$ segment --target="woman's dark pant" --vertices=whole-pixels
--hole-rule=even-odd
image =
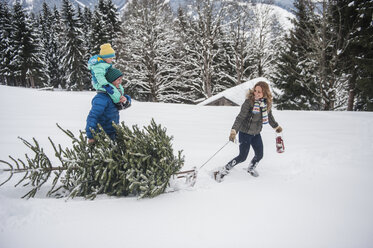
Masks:
[[[226,165],[226,169],[230,170],[232,168],[237,164],[242,162],[246,160],[250,150],[250,146],[252,146],[254,150],[254,157],[252,160],[253,163],[259,162],[263,157],[263,144],[262,139],[260,134],[255,135],[251,135],[241,132],[239,132],[239,155],[232,160]]]

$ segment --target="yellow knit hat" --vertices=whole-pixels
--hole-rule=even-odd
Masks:
[[[115,56],[115,52],[109,43],[107,43],[100,46],[101,51],[100,49],[100,54],[99,54],[101,58],[114,58]]]

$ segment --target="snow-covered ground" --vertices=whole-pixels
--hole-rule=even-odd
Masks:
[[[265,155],[258,168],[261,177],[253,178],[244,171],[253,155],[251,151],[247,162],[237,165],[229,176],[220,184],[211,179],[208,174],[212,169],[222,166],[237,154],[239,145],[231,143],[199,171],[198,180],[194,188],[161,195],[153,199],[121,198],[102,196],[93,201],[76,198],[72,200],[45,198],[45,188],[35,198],[27,200],[20,198],[29,188],[13,187],[20,175],[0,188],[0,248],[47,248],[158,247],[162,248],[175,247],[287,247],[339,247],[362,248],[373,247],[373,113],[278,111],[274,110],[274,116],[284,129],[285,153],[279,154],[275,152],[275,133],[269,126],[264,127],[262,134],[265,148]],[[94,92],[50,92],[0,86],[0,159],[9,161],[8,155],[24,159],[24,153],[30,153],[17,136],[30,140],[33,136],[45,147],[48,154],[53,154],[47,139],[48,135],[57,143],[67,146],[71,144],[67,136],[56,127],[55,122],[76,133],[85,127],[85,121]],[[185,169],[195,166],[199,167],[226,142],[234,119],[240,107],[215,107],[134,102],[131,108],[121,112],[121,119],[129,125],[148,125],[152,117],[167,128],[169,134],[174,136],[174,150],[183,149],[186,160]],[[6,173],[0,173],[0,180],[6,179]]]

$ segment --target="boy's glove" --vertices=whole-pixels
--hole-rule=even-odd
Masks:
[[[111,95],[114,93],[113,88],[108,84],[102,86],[106,91],[108,93]]]
[[[127,100],[126,103],[130,103],[128,104],[131,105],[131,97],[128,95],[123,95],[125,96]]]
[[[235,140],[236,134],[237,134],[235,130],[233,128],[230,133],[229,140],[230,141],[234,142]]]
[[[123,110],[130,107],[131,105],[131,97],[128,95],[123,95],[126,97],[127,101],[123,103],[121,102],[117,103],[116,106],[118,110]]]

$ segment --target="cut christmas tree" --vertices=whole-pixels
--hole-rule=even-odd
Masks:
[[[119,125],[113,124],[117,133],[116,140],[111,140],[101,128],[94,135],[95,142],[92,146],[88,144],[84,132],[80,132],[79,137],[75,137],[71,131],[65,130],[57,125],[60,129],[72,139],[72,148],[62,149],[61,145],[56,146],[53,141],[49,138],[51,144],[60,163],[58,166],[54,165],[34,138],[32,143],[20,138],[34,153],[33,159],[26,154],[26,162],[11,157],[12,163],[0,159],[0,162],[10,167],[4,170],[10,173],[9,178],[4,182],[0,186],[9,181],[14,173],[25,173],[24,177],[15,185],[31,186],[32,188],[24,197],[34,197],[37,192],[48,180],[52,180],[52,186],[46,195],[57,197],[74,197],[79,196],[89,199],[93,199],[100,194],[105,194],[113,196],[136,196],[140,198],[149,197],[154,197],[165,192],[172,178],[177,178],[184,163],[184,158],[181,150],[175,157],[171,142],[173,138],[166,134],[166,130],[152,120],[149,126],[145,127],[141,130],[135,125],[130,129],[123,122]]]

